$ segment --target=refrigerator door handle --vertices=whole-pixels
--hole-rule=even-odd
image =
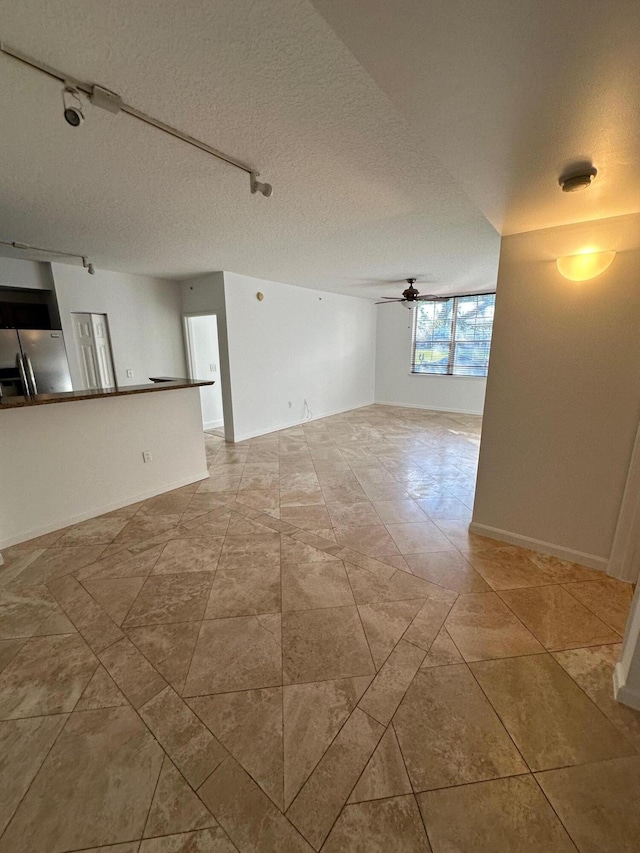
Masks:
[[[29,397],[31,394],[30,387],[28,383],[27,378],[22,360],[21,354],[17,352],[16,357],[16,364],[19,370],[20,378],[24,388],[25,396]]]
[[[24,358],[27,368],[29,380],[31,384],[31,390],[34,395],[38,393],[37,386],[33,369],[29,356],[25,354]]]

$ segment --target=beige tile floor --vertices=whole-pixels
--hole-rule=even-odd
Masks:
[[[232,446],[207,435],[210,479],[6,550],[0,582],[0,853],[215,853],[261,851],[492,853],[631,853],[640,844],[640,715],[612,701],[611,681],[632,589],[594,571],[469,534],[480,418],[372,406]]]

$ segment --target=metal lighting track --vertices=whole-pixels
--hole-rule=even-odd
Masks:
[[[0,246],[5,246],[11,249],[28,253],[46,256],[49,261],[53,255],[53,260],[59,258],[63,258],[67,259],[72,258],[82,260],[82,265],[91,275],[95,274],[94,266],[87,256],[68,252],[46,249],[15,241],[8,241],[0,240]]]
[[[0,41],[0,52],[5,54],[61,82],[67,87],[71,87],[85,94],[94,105],[113,113],[123,112],[227,163],[247,173],[250,177],[251,193],[260,193],[268,198],[272,193],[271,184],[262,183],[257,180],[259,172],[249,165],[151,116],[124,102],[119,95],[97,84],[90,84],[77,79]]]

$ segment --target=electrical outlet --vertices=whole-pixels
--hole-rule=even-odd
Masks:
[[[142,455],[144,463],[148,463],[152,461],[152,456],[150,451],[143,451]]]
[[[217,367],[215,363],[211,363],[210,366],[210,372],[212,373],[216,373],[217,371]]]
[[[126,373],[127,378],[133,378],[134,374],[132,369],[128,369],[127,368]]]

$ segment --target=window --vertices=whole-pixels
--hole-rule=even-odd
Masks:
[[[495,292],[465,296],[455,296],[444,299],[418,302],[414,314],[411,372],[417,374],[432,374],[478,376],[487,376],[494,312]]]

